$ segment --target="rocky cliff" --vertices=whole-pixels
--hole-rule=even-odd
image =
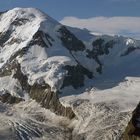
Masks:
[[[134,111],[133,110],[132,118],[129,123],[125,131],[124,138],[124,140],[140,140],[140,102]]]

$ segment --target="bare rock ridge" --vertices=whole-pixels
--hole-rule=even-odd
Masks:
[[[50,85],[42,85],[34,84],[31,88],[30,92],[29,94],[32,99],[34,99],[42,105],[42,107],[47,108],[45,109],[50,109],[50,110],[58,115],[65,116],[69,118],[69,119],[73,119],[75,116],[74,112],[72,111],[71,107],[64,107],[60,102],[58,97],[58,93],[52,92],[49,86]]]

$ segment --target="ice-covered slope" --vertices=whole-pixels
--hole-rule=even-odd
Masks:
[[[68,140],[72,137],[72,133],[71,130],[72,126],[69,126],[69,125],[71,121],[70,120],[63,117],[58,116],[48,110],[47,110],[43,108],[34,101],[26,101],[13,106],[5,104],[0,103],[0,139],[3,140],[51,140],[55,139],[56,140]]]
[[[119,83],[121,82],[128,83],[124,81],[126,77],[140,77],[140,41],[129,38],[125,38],[120,36],[96,36],[91,34],[86,30],[82,30],[64,26],[53,19],[46,14],[37,9],[31,8],[16,8],[0,14],[0,100],[5,103],[18,103],[25,100],[25,106],[29,99],[34,99],[41,104],[41,106],[55,113],[55,114],[68,117],[69,119],[78,118],[77,122],[84,124],[82,125],[76,124],[74,131],[74,133],[79,134],[77,139],[85,137],[90,140],[92,138],[88,135],[91,131],[94,139],[98,139],[117,138],[117,136],[113,134],[121,131],[118,135],[119,137],[125,126],[119,123],[127,121],[124,117],[129,118],[129,112],[131,112],[139,100],[138,89],[127,93],[127,86]],[[112,131],[112,124],[106,119],[111,116],[112,120],[116,115],[116,119],[111,121],[118,124],[120,125],[113,125],[117,132]],[[104,115],[106,122],[98,128],[100,122]],[[62,97],[75,94],[74,98],[66,97],[61,99],[62,105],[58,97]],[[27,129],[27,131],[33,130],[30,137],[34,137],[34,128],[31,124],[31,128]],[[90,126],[89,123],[96,121],[95,126]],[[136,86],[129,86],[128,91],[135,87]],[[101,127],[109,129],[106,130],[100,129]],[[108,136],[108,133],[111,133],[112,137]],[[83,94],[86,90],[88,94]],[[135,78],[131,80],[135,82]],[[28,119],[24,121],[28,123]],[[12,120],[13,124],[16,120]],[[122,121],[119,121],[120,116]],[[129,102],[128,108],[126,107]],[[96,131],[100,128],[99,132]],[[95,91],[91,89],[97,89]],[[78,101],[74,101],[77,99],[78,97]],[[94,98],[91,100],[88,98]],[[125,113],[127,115],[123,117]],[[25,133],[24,130],[22,135]],[[97,111],[97,116],[95,115]]]
[[[117,86],[109,89],[99,90],[98,88],[98,90],[94,88],[89,91],[83,93],[83,94],[75,96],[69,96],[61,98],[61,101],[65,104],[70,104],[79,120],[75,127],[72,133],[76,133],[77,135],[81,135],[87,140],[123,140],[123,134],[132,114],[133,109],[135,108],[140,100],[140,77],[127,77],[126,79]],[[130,135],[130,139],[124,139],[127,140],[133,140],[131,137],[135,133],[139,134],[139,109],[137,106],[137,117],[135,112],[133,118],[133,125],[134,123],[135,127],[133,130],[133,126],[129,125],[127,133],[128,137],[130,133]],[[109,84],[107,83],[109,82],[105,83],[103,84]],[[134,129],[137,128],[136,130]]]

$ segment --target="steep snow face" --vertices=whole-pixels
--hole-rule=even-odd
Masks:
[[[36,33],[40,26],[41,22],[45,19],[45,14],[43,17],[43,14],[37,10],[28,8],[26,9],[15,8],[15,9],[9,11],[3,14],[0,20],[0,27],[1,25],[0,32],[1,39],[0,43],[1,49],[1,53],[2,55],[0,57],[1,61],[2,61],[0,66],[2,67],[10,58],[15,53],[23,48],[27,46],[28,42],[32,39],[32,36]]]

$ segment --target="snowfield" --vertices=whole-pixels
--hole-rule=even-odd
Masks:
[[[69,126],[70,121],[67,119],[63,117],[57,116],[53,113],[48,110],[42,108],[34,101],[27,101],[14,106],[10,106],[5,104],[0,103],[0,139],[3,140],[47,140],[45,139],[52,140],[54,139],[59,140],[69,140],[69,137],[71,137],[71,132],[70,130],[71,126]]]
[[[136,77],[126,77],[125,81],[120,83],[118,86],[111,88],[102,90],[94,88],[89,91],[76,96],[71,95],[73,96],[64,97],[60,99],[62,103],[67,105],[69,104],[73,109],[77,116],[79,121],[78,122],[75,126],[74,131],[74,133],[82,135],[85,135],[86,140],[94,140],[92,139],[101,140],[116,140],[121,139],[123,133],[130,119],[132,111],[133,111],[139,102],[140,100],[140,78]],[[105,82],[104,83],[99,86],[102,86],[111,83]]]

